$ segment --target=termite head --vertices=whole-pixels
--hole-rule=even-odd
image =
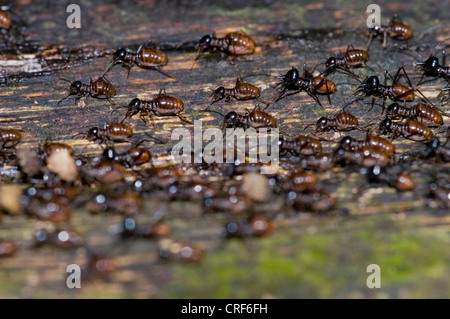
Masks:
[[[97,127],[94,127],[90,128],[87,134],[87,139],[90,140],[94,140],[98,138],[99,134],[99,128]]]
[[[400,109],[400,105],[398,103],[394,103],[390,105],[389,105],[386,111],[386,114],[389,115],[393,115],[398,114],[398,113]]]
[[[316,132],[322,132],[326,130],[327,130],[328,126],[328,119],[326,117],[322,117],[317,121],[316,126]]]
[[[72,83],[71,84],[69,88],[69,95],[77,95],[81,93],[82,84],[81,81],[76,81]]]
[[[379,128],[380,133],[384,134],[385,133],[391,132],[392,124],[393,123],[391,119],[385,119],[380,123]]]
[[[216,101],[220,100],[220,99],[224,98],[225,94],[225,89],[224,87],[220,87],[216,89],[212,94],[213,100]]]
[[[365,92],[371,92],[376,91],[380,84],[378,77],[376,76],[371,76],[367,78],[360,86]]]
[[[116,51],[113,56],[113,63],[118,64],[123,63],[125,60],[127,53],[125,49],[121,48]]]
[[[427,60],[422,62],[418,62],[417,65],[426,71],[431,71],[437,68],[439,64],[439,62],[438,58],[432,55],[427,59]]]
[[[211,33],[210,35],[206,35],[201,38],[197,46],[197,48],[199,51],[203,51],[206,50],[211,47],[211,42],[213,38],[213,36]]]
[[[292,69],[288,71],[285,75],[281,77],[284,85],[287,86],[292,86],[297,84],[300,76],[299,72],[296,68],[292,67]]]
[[[129,103],[128,107],[128,111],[131,112],[139,112],[141,109],[141,100],[139,98],[135,98]]]
[[[331,57],[326,61],[325,65],[326,69],[329,69],[335,66],[336,66],[336,59],[335,57]]]
[[[232,111],[232,112],[227,113],[224,118],[224,122],[223,122],[225,127],[228,128],[234,127],[236,122],[238,118],[238,114],[236,112]]]

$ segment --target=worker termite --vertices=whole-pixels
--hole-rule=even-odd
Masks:
[[[260,216],[256,216],[247,219],[236,221],[238,222],[231,222],[227,223],[225,227],[226,233],[226,238],[232,238],[236,237],[240,238],[251,237],[260,237],[266,235],[272,231],[274,227],[272,221],[264,217]]]
[[[131,167],[141,165],[147,163],[151,160],[151,155],[150,151],[146,148],[141,146],[135,145],[137,146],[132,147],[123,153],[117,153],[113,147],[108,147],[104,150],[102,155],[103,159],[110,160],[121,163],[127,167]]]
[[[444,180],[440,180],[434,181],[429,185],[430,195],[434,198],[438,200],[445,208],[450,209],[450,187],[449,183],[441,182]]]
[[[390,156],[382,149],[376,146],[370,145],[365,145],[358,149],[353,150],[349,151],[344,149],[343,147],[339,147],[333,152],[335,162],[340,163],[345,165],[352,164],[364,167],[369,168],[373,167],[377,165],[383,167],[389,164],[390,160]]]
[[[1,129],[0,132],[0,147],[3,149],[8,149],[13,148],[20,142],[22,137],[21,133],[17,130],[13,129]]]
[[[141,238],[157,238],[164,237],[169,235],[171,231],[170,227],[166,224],[160,221],[152,223],[148,223],[144,225],[138,225],[135,218],[129,216],[124,219],[121,226],[120,235],[122,239]]]
[[[184,242],[165,239],[160,242],[158,250],[159,255],[161,259],[167,260],[178,261],[188,263],[195,263],[200,262],[203,257],[202,251],[189,244]]]
[[[96,195],[92,201],[88,202],[87,208],[92,214],[103,212],[116,212],[125,215],[131,215],[135,214],[140,211],[143,207],[143,202],[137,193],[131,192],[125,192],[116,197],[108,196],[102,193]]]
[[[314,173],[306,171],[302,171],[300,172],[296,172],[292,173],[288,176],[286,180],[281,181],[279,184],[281,189],[285,191],[289,191],[302,192],[308,189],[312,189],[316,185],[318,181],[317,175]]]
[[[84,135],[87,140],[100,143],[105,143],[109,141],[114,142],[119,142],[128,141],[133,134],[133,129],[126,124],[122,123],[115,123],[107,124],[105,123],[103,128],[95,127],[90,128],[87,133],[80,133],[76,135]]]
[[[240,101],[247,100],[255,99],[265,104],[268,104],[259,98],[260,96],[260,89],[252,84],[244,82],[240,76],[238,76],[236,82],[235,86],[232,88],[228,88],[220,87],[215,90],[212,94],[213,99],[212,104],[225,98],[225,101],[230,103],[232,98]]]
[[[395,139],[399,134],[405,138],[410,139],[416,141],[430,141],[434,136],[433,131],[428,127],[416,121],[409,119],[404,122],[399,123],[395,122],[390,119],[384,119],[379,126],[379,130],[381,134],[393,133]]]
[[[10,257],[14,255],[16,253],[17,249],[17,244],[14,242],[13,241],[0,239],[0,258],[3,257]]]
[[[92,167],[87,167],[83,166],[81,169],[81,175],[87,183],[91,183],[96,180],[104,185],[114,185],[114,183],[118,183],[124,180],[126,174],[126,170],[124,166],[120,163],[109,160],[101,160],[96,166]]]
[[[35,241],[34,245],[37,247],[40,247],[44,245],[50,245],[56,247],[65,249],[69,249],[76,248],[82,246],[83,240],[81,236],[76,232],[72,230],[66,229],[57,229],[53,231],[43,228],[35,232],[33,236]]]
[[[12,25],[12,20],[10,16],[7,11],[3,10],[0,9],[0,27],[1,33],[3,33],[8,32]]]
[[[288,200],[287,198],[288,204],[292,204],[295,209],[304,209],[308,211],[315,212],[326,212],[333,208],[336,203],[336,199],[331,195],[325,191],[320,189],[311,189],[303,192],[299,192],[291,191],[287,194]]]
[[[433,156],[444,161],[445,162],[450,162],[450,144],[448,141],[445,143],[441,143],[439,139],[440,138],[434,137],[428,144],[427,142],[428,152],[427,157],[429,157]]]
[[[383,183],[395,188],[399,191],[410,191],[415,189],[416,184],[414,179],[408,173],[404,171],[400,172],[394,172],[391,170],[383,169],[379,166],[375,166],[370,169],[367,176],[369,182],[374,183]]]
[[[304,76],[300,77],[299,71],[294,67],[283,76],[280,77],[281,81],[277,85],[278,96],[274,102],[279,100],[286,96],[298,93],[304,91],[311,97],[321,106],[323,106],[317,96],[317,94],[326,94],[331,105],[330,94],[336,92],[336,87],[335,83],[328,79],[324,77],[320,76],[312,76],[306,69],[306,65],[304,65]],[[296,91],[285,96],[287,90],[289,90]]]
[[[387,154],[392,155],[395,153],[395,147],[393,143],[389,141],[382,137],[374,135],[368,134],[364,140],[357,140],[349,136],[346,136],[340,140],[339,145],[341,147],[345,150],[351,151],[355,151],[360,149],[365,146],[372,146],[377,147],[385,151]]]
[[[359,124],[358,119],[353,115],[349,113],[345,112],[341,112],[334,116],[330,118],[322,117],[317,121],[316,126],[316,132],[323,132],[332,130],[337,131],[347,131],[357,129]]]
[[[71,216],[71,210],[67,205],[53,201],[41,204],[37,204],[34,202],[30,202],[28,206],[27,204],[24,208],[25,214],[35,217],[40,220],[46,221],[57,222],[66,222],[70,220]]]
[[[344,55],[341,55],[337,57],[331,57],[326,61],[325,66],[325,70],[321,72],[321,75],[327,76],[333,71],[339,68],[347,72],[356,77],[358,77],[349,69],[364,66],[365,66],[369,58],[369,52],[365,50],[359,49],[354,49],[353,45],[349,45]]]
[[[321,153],[322,149],[322,145],[319,139],[310,136],[304,135],[300,135],[292,140],[288,140],[285,136],[281,136],[278,143],[280,150],[280,154],[290,153],[297,156],[304,155],[316,155]]]
[[[383,114],[387,98],[397,101],[407,102],[415,100],[415,91],[419,92],[426,100],[428,100],[420,91],[420,90],[412,88],[412,85],[406,72],[403,66],[397,70],[396,74],[393,79],[392,85],[387,85],[387,77],[388,73],[386,74],[384,84],[385,85],[381,84],[379,78],[376,76],[371,76],[366,78],[358,87],[354,95],[363,94],[363,96],[372,96],[372,110],[375,100],[375,96],[383,99]],[[398,81],[401,75],[400,73],[402,70],[407,79],[411,87],[408,87],[402,84],[398,83]]]
[[[422,70],[423,74],[420,80],[417,85],[420,85],[425,77],[429,76],[430,77],[441,77],[449,81],[450,79],[450,66],[445,66],[446,60],[445,51],[443,51],[443,65],[440,64],[438,58],[432,54],[425,61],[417,62],[416,65]]]
[[[128,110],[126,114],[125,118],[128,118],[134,115],[139,113],[140,118],[145,122],[145,118],[149,115],[152,120],[152,113],[156,116],[176,116],[186,123],[193,124],[181,116],[180,113],[184,111],[184,103],[178,98],[166,95],[166,92],[164,88],[161,88],[158,94],[154,98],[153,100],[143,100],[136,98],[131,101],[128,106]]]
[[[150,69],[155,70],[168,77],[174,78],[161,70],[161,67],[168,64],[168,59],[167,55],[163,52],[155,48],[147,47],[148,43],[139,46],[138,50],[135,52],[128,49],[120,48],[115,52],[113,56],[112,61],[105,71],[104,74],[110,71],[116,64],[120,64],[128,70],[127,80],[130,74],[131,68],[135,65],[141,68]]]
[[[224,116],[224,115],[218,112],[209,110],[204,112],[213,112],[218,114],[224,117],[223,124],[223,128],[245,128],[243,129],[253,128],[257,130],[260,128],[276,128],[277,124],[275,118],[271,115],[266,112],[261,110],[258,104],[252,111],[248,111],[244,114],[239,114],[233,111],[228,113]]]
[[[75,101],[75,105],[79,99],[87,95],[89,95],[94,98],[107,99],[110,103],[114,105],[114,104],[110,98],[116,95],[116,90],[112,84],[103,76],[101,76],[95,81],[90,80],[89,84],[85,84],[80,81],[76,81],[72,82],[68,90],[68,94],[57,103],[59,105],[62,101],[71,96],[74,95],[76,96]],[[70,82],[69,80],[63,79],[62,80]]]
[[[243,55],[250,54],[254,53],[255,49],[255,42],[248,35],[243,32],[230,32],[225,37],[221,38],[216,37],[215,33],[203,36],[198,43],[196,47],[197,53],[191,69],[195,63],[198,59],[201,53],[208,50],[213,51],[217,49],[231,55]]]
[[[392,37],[390,38],[401,40],[405,40],[409,39],[413,37],[413,31],[411,27],[403,22],[396,14],[388,24],[389,25],[377,25],[370,29],[370,37],[367,46],[367,50],[370,46],[371,42],[373,38],[379,35],[383,35],[383,40],[382,47],[386,49],[387,36]]]
[[[389,105],[386,111],[386,115],[390,117],[395,116],[400,116],[404,118],[409,118],[414,120],[422,124],[429,126],[442,126],[444,122],[443,118],[439,110],[433,107],[423,103],[416,104],[412,107],[407,107],[398,103],[394,103]]]

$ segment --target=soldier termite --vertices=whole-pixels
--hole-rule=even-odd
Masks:
[[[387,98],[389,98],[395,101],[409,102],[414,100],[415,96],[414,92],[416,91],[427,101],[431,104],[427,98],[423,95],[419,89],[413,87],[411,82],[403,66],[397,70],[396,75],[392,79],[392,85],[387,85],[387,80],[388,72],[386,72],[384,84],[381,84],[379,78],[376,76],[371,76],[366,78],[358,87],[354,95],[358,95],[362,93],[364,97],[365,96],[372,96],[372,105],[370,109],[372,109],[375,101],[375,96],[383,99],[382,113],[384,113],[385,105]],[[401,75],[400,73],[402,70],[407,79],[410,87],[406,86],[402,84],[398,83],[398,81]]]
[[[353,45],[349,45],[345,53],[336,57],[331,57],[326,61],[325,66],[325,70],[321,72],[321,75],[328,76],[333,70],[340,69],[344,71],[349,73],[354,76],[357,77],[350,69],[362,66],[366,66],[366,62],[368,61],[369,57],[369,52],[365,50],[359,49],[354,49]]]
[[[420,80],[417,85],[420,85],[425,77],[441,77],[450,82],[450,66],[445,66],[446,62],[446,58],[445,51],[443,51],[442,66],[439,62],[438,58],[432,54],[425,61],[417,62],[416,65],[422,70],[423,74]]]
[[[324,77],[320,76],[314,76],[306,71],[306,65],[304,65],[304,76],[300,77],[299,71],[294,67],[283,76],[280,77],[281,81],[277,85],[278,95],[274,102],[278,101],[284,97],[290,95],[298,93],[304,91],[310,96],[322,107],[323,107],[320,101],[317,96],[317,94],[326,94],[331,105],[330,94],[336,92],[336,87],[335,83],[328,79]],[[287,90],[295,91],[286,95],[285,94]]]
[[[109,141],[114,142],[119,142],[128,141],[133,134],[133,129],[126,124],[122,123],[115,123],[107,124],[105,123],[103,128],[95,127],[90,128],[87,133],[80,133],[76,135],[83,135],[89,140],[95,142],[101,143],[105,143]]]

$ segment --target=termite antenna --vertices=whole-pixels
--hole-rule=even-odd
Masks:
[[[202,50],[198,49],[197,52],[196,56],[191,66],[190,70],[192,70],[200,55],[201,51]]]

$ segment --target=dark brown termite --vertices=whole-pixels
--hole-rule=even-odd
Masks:
[[[330,210],[334,207],[336,203],[336,199],[326,191],[319,189],[311,189],[303,192],[299,192],[291,191],[287,194],[288,199],[288,203],[291,203],[295,209],[304,209],[308,211],[315,212],[326,212]]]
[[[71,216],[71,209],[66,205],[55,201],[51,201],[44,203],[39,204],[34,201],[30,201],[24,208],[25,213],[30,216],[36,217],[37,219],[45,221],[58,222],[66,222],[70,220]]]
[[[286,179],[280,182],[280,189],[287,191],[303,192],[303,191],[314,188],[318,181],[318,178],[316,174],[311,172],[305,171],[299,172],[294,172],[289,175]]]
[[[228,54],[233,55],[243,55],[250,54],[254,53],[256,45],[254,41],[248,35],[243,32],[231,32],[226,35],[222,38],[216,37],[215,33],[203,36],[200,40],[196,47],[197,49],[197,53],[195,59],[191,68],[192,68],[202,52],[206,51],[210,51],[219,50]]]
[[[369,170],[367,177],[370,183],[381,183],[386,184],[393,187],[399,191],[411,191],[415,189],[416,185],[415,181],[410,174],[404,171],[400,172],[394,172],[378,166],[374,166],[373,168]]]
[[[252,111],[248,111],[244,114],[239,114],[233,111],[228,113],[224,116],[220,113],[215,111],[209,110],[205,110],[205,112],[213,112],[218,114],[224,117],[222,126],[225,128],[242,128],[244,129],[253,128],[257,130],[261,128],[276,128],[277,124],[274,117],[268,113],[262,110],[258,104]]]
[[[87,133],[80,133],[76,135],[83,135],[90,141],[101,143],[112,142],[120,142],[129,141],[129,139],[133,134],[133,129],[126,124],[122,123],[115,123],[107,124],[105,123],[103,128],[95,127],[90,128]]]
[[[336,92],[336,84],[330,80],[324,77],[320,76],[314,76],[310,74],[306,71],[306,67],[304,64],[304,76],[300,77],[299,71],[294,67],[283,76],[280,77],[281,81],[277,85],[278,96],[274,102],[279,100],[286,96],[298,93],[304,91],[310,96],[322,107],[321,103],[317,96],[319,94],[326,94],[331,105],[330,94]],[[294,91],[294,92],[288,94],[284,94],[289,90]]]
[[[438,137],[434,137],[431,141],[427,143],[428,152],[427,157],[435,157],[445,162],[450,162],[450,144],[448,141],[444,143],[440,142],[439,138]]]
[[[401,40],[405,40],[409,39],[413,37],[413,31],[411,27],[403,22],[399,17],[395,14],[391,20],[388,25],[377,25],[370,29],[370,37],[367,46],[368,49],[373,38],[379,35],[383,35],[383,40],[382,47],[386,49],[387,36],[392,37],[390,38]]]
[[[201,261],[203,257],[202,251],[195,247],[190,244],[183,242],[166,239],[161,241],[158,250],[159,255],[161,259],[189,263],[197,263]]]
[[[81,236],[76,232],[72,230],[68,229],[57,229],[53,231],[48,230],[43,228],[37,231],[33,235],[36,247],[40,247],[44,245],[50,245],[59,248],[68,249],[77,248],[83,245],[83,240]]]
[[[0,239],[0,258],[5,257],[10,257],[14,255],[16,253],[17,249],[17,244],[13,241]]]
[[[420,80],[417,85],[420,85],[425,77],[433,77],[437,78],[441,77],[449,81],[450,79],[450,66],[445,66],[446,62],[446,58],[445,51],[441,52],[443,53],[442,66],[439,62],[438,58],[432,54],[425,61],[417,62],[416,65],[422,70],[423,74]]]
[[[133,99],[129,104],[125,119],[139,113],[139,117],[146,123],[146,117],[149,116],[152,120],[152,113],[156,116],[176,116],[186,123],[193,124],[181,116],[180,113],[184,111],[184,102],[177,98],[167,95],[165,89],[161,88],[158,94],[154,98],[153,100],[142,100],[138,98]]]
[[[108,147],[103,151],[102,158],[106,160],[111,160],[122,164],[128,167],[138,166],[146,163],[150,162],[151,158],[151,152],[146,148],[141,146],[135,145],[137,146],[132,147],[123,153],[117,153],[113,147]]]
[[[415,92],[418,92],[423,98],[427,102],[432,105],[432,104],[423,94],[418,88],[414,88],[403,66],[400,66],[394,77],[390,76],[389,72],[386,71],[384,84],[381,84],[379,78],[376,76],[367,77],[358,87],[356,91],[353,95],[372,96],[372,104],[370,109],[372,109],[375,102],[375,97],[381,98],[383,101],[382,110],[382,114],[384,113],[386,100],[389,98],[394,101],[409,102],[415,99]],[[409,86],[406,86],[398,82],[402,75],[401,72],[405,75]],[[387,80],[389,76],[392,80],[392,84],[387,86]]]
[[[225,227],[226,233],[226,238],[232,238],[236,237],[240,238],[251,237],[260,237],[268,234],[274,229],[273,223],[271,220],[261,216],[255,216],[250,218],[238,221],[228,222]]]
[[[168,59],[167,55],[163,52],[155,48],[147,47],[148,43],[139,46],[138,51],[133,51],[128,49],[120,48],[115,52],[113,56],[112,61],[105,71],[104,74],[110,71],[115,65],[120,64],[128,70],[127,80],[129,78],[130,72],[132,67],[136,65],[141,68],[155,70],[168,77],[173,78],[173,77],[161,70],[161,67],[168,64]]]
[[[409,118],[427,126],[433,127],[434,126],[443,126],[444,122],[441,111],[429,105],[422,103],[418,103],[411,107],[407,107],[398,103],[394,103],[389,105],[386,111],[386,115],[390,117],[396,116],[400,116],[404,118]]]
[[[68,94],[57,103],[59,105],[62,101],[71,96],[75,94],[75,105],[79,99],[89,94],[92,98],[106,99],[112,104],[114,104],[110,98],[116,95],[116,90],[112,84],[103,76],[94,81],[90,80],[89,84],[85,84],[80,81],[76,81],[72,82],[68,90]],[[64,80],[70,82],[69,80],[63,79]]]
[[[404,122],[395,122],[390,119],[384,119],[379,126],[379,130],[381,134],[393,133],[394,138],[399,136],[416,141],[429,141],[433,139],[434,135],[432,130],[428,127],[416,121],[408,119]]]
[[[232,98],[237,99],[235,100],[241,101],[255,99],[263,103],[268,104],[260,99],[260,89],[254,85],[249,83],[243,82],[242,78],[238,75],[235,86],[232,88],[218,87],[212,94],[213,101],[210,103],[212,104],[223,99],[225,99],[226,102],[231,103]]]
[[[126,170],[124,166],[120,163],[109,160],[102,160],[95,166],[90,168],[83,166],[81,170],[82,175],[85,181],[89,182],[97,181],[105,185],[113,185],[116,183],[122,182],[125,178],[126,174]]]
[[[158,222],[150,223],[143,225],[138,225],[135,218],[131,217],[127,217],[123,220],[122,227],[120,234],[121,238],[125,239],[138,238],[159,238],[164,237],[169,235],[171,231],[170,227],[166,224],[162,222]]]
[[[326,117],[322,117],[317,121],[316,126],[316,132],[324,132],[332,130],[337,131],[347,131],[357,129],[359,129],[359,123],[357,118],[353,115],[349,113],[345,112],[341,112],[333,117],[328,118]]]
[[[298,135],[294,140],[289,140],[284,136],[280,136],[279,142],[280,154],[290,153],[297,156],[304,155],[319,155],[322,151],[322,145],[319,139],[306,135]]]
[[[125,192],[117,196],[109,196],[105,194],[101,193],[96,195],[92,201],[88,202],[87,206],[88,210],[92,213],[109,212],[116,212],[125,215],[132,215],[138,213],[143,207],[143,202],[138,193],[130,192]]]
[[[365,66],[367,61],[369,60],[369,52],[365,50],[361,49],[354,49],[353,45],[349,45],[345,53],[336,57],[331,57],[326,61],[325,66],[325,70],[320,74],[326,76],[332,72],[337,69],[341,69],[347,72],[356,77],[357,77],[351,70],[351,68],[355,68]]]
[[[349,164],[353,164],[364,167],[369,168],[373,167],[377,165],[383,167],[389,164],[390,160],[389,154],[382,149],[377,146],[370,145],[366,145],[354,150],[346,150],[342,147],[338,147],[334,152],[334,161],[345,165]]]

